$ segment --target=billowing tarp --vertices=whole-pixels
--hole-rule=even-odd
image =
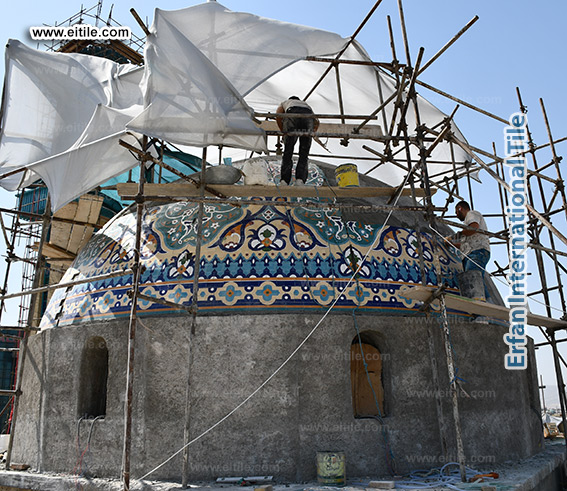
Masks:
[[[134,165],[137,160],[118,146],[117,140],[128,129],[187,147],[192,154],[191,146],[224,145],[224,156],[243,157],[241,149],[266,151],[265,135],[253,122],[253,112],[273,112],[280,102],[292,95],[304,97],[329,65],[309,57],[333,57],[344,48],[347,40],[333,33],[228,10],[217,2],[207,2],[184,10],[170,11],[157,10],[146,46],[146,66],[142,69],[87,55],[42,52],[28,48],[17,41],[10,41],[6,54],[6,71],[0,141],[0,175],[24,167],[28,172],[0,180],[1,186],[13,191],[41,176],[49,187],[54,209]],[[357,42],[352,42],[341,58],[365,63],[339,65],[342,97],[345,114],[370,114],[396,91],[395,80],[381,69],[367,63],[371,58]],[[384,141],[350,140],[346,149],[338,137],[327,141],[327,151],[314,144],[311,153],[333,164],[355,161],[363,173],[377,164],[364,159],[374,156],[362,144],[382,154],[385,150]],[[321,114],[339,114],[340,108],[337,81],[333,70],[307,100],[315,112]],[[468,160],[469,156],[458,147],[444,142],[437,146],[428,159],[430,176],[448,171]],[[397,164],[383,163],[370,175],[393,185],[399,184],[407,172],[399,168],[407,161],[404,145],[398,142],[390,147]],[[399,131],[399,113],[391,124],[395,104],[392,100],[371,124],[379,125],[388,136],[404,136]],[[447,116],[422,98],[417,97],[421,123],[438,128]],[[417,123],[414,106],[410,103],[406,116],[408,136],[415,136]],[[411,157],[415,162],[419,155],[419,147],[410,144]],[[339,119],[326,119],[327,123],[340,123]],[[454,125],[453,133],[465,140]]]
[[[348,41],[337,34],[313,28],[260,17],[252,14],[231,11],[217,2],[207,2],[181,10],[167,11],[155,9],[154,30],[162,37],[164,29],[173,35],[188,40],[210,60],[227,78],[238,91],[244,96],[275,73],[294,62],[310,56],[322,56],[336,54]],[[171,61],[175,62],[178,57],[186,54],[177,52]]]
[[[4,174],[14,169],[26,167],[34,173],[22,183],[20,174],[0,181],[0,185],[9,190],[13,190],[41,176],[48,185],[66,179],[65,184],[59,188],[67,193],[71,188],[76,196],[83,194],[100,184],[85,181],[82,169],[101,167],[108,164],[89,151],[84,154],[80,151],[81,143],[92,141],[85,135],[92,134],[95,114],[99,106],[128,111],[130,117],[141,109],[143,95],[141,85],[143,70],[132,65],[122,65],[99,57],[77,54],[49,53],[32,49],[15,40],[10,40],[6,50],[6,67],[0,148],[0,173]],[[137,165],[135,159],[116,148],[117,154],[112,166],[96,170],[102,176],[113,172],[120,173],[130,166]],[[124,118],[109,118],[95,131],[99,139],[109,137],[125,130]],[[56,210],[55,203],[65,204],[55,189],[50,188],[52,207]],[[62,168],[60,158],[50,159],[66,152],[65,164]]]
[[[167,11],[156,9],[152,35],[148,39],[148,45],[158,44],[162,55],[157,61],[172,74],[160,80],[159,84],[166,90],[169,83],[179,88],[184,84],[189,85],[189,59],[194,55],[191,50],[179,49],[188,42],[200,50],[244,97],[247,104],[258,112],[274,112],[279,103],[292,95],[303,97],[309,92],[328,66],[328,63],[309,60],[310,57],[332,57],[344,48],[347,40],[336,34],[309,27],[286,23],[249,14],[230,11],[217,2],[208,2],[181,10]],[[393,77],[373,66],[357,64],[341,64],[339,68],[344,112],[348,114],[370,114],[397,90]],[[333,156],[343,156],[367,158],[375,156],[361,146],[366,145],[381,153],[385,150],[383,143],[365,140],[351,140],[346,149],[337,138],[326,141],[327,151],[316,144],[312,145],[312,154],[320,153],[318,158],[333,164],[345,163],[345,159]],[[307,101],[317,114],[340,114],[337,80],[333,69]],[[471,159],[460,147],[442,143],[430,154],[430,175],[453,169],[453,159],[458,164]],[[418,96],[420,120],[429,127],[435,127],[445,119],[446,115],[422,97]],[[395,165],[387,163],[372,172],[372,176],[393,185],[400,183],[407,172]],[[365,62],[372,61],[360,44],[354,41],[340,59]],[[384,133],[388,132],[394,109],[393,101],[369,124],[380,125]],[[408,136],[415,136],[417,127],[414,106],[410,103],[406,115]],[[401,143],[392,147],[394,158],[406,166],[405,148]],[[359,160],[359,170],[363,172],[375,166],[376,162]],[[242,152],[226,149],[223,154],[237,158],[245,156]],[[185,105],[170,106],[171,111],[182,117]],[[419,156],[419,149],[413,144],[410,148],[411,158],[415,161]],[[157,71],[152,76],[152,63],[148,62],[150,77],[163,75]],[[393,129],[394,134],[398,133],[399,111]],[[453,130],[457,137],[465,139],[454,124]],[[338,119],[325,119],[325,123],[341,123]],[[185,70],[175,70],[176,63],[182,65]],[[160,97],[153,94],[151,100],[156,101]],[[347,120],[353,124],[361,121]]]
[[[139,112],[139,105],[123,110],[114,109],[100,104],[96,109],[89,123],[83,133],[71,148],[67,151],[35,163],[30,166],[32,170],[42,177],[49,189],[52,209],[56,210],[90,190],[104,183],[109,179],[122,173],[135,166],[138,162],[127,149],[119,145],[120,138],[133,146],[139,146],[135,137],[127,133],[125,127],[135,113]],[[109,129],[119,129],[114,133],[109,133]]]
[[[253,113],[240,94],[224,76],[187,38],[160,16],[156,16],[151,35],[147,39],[145,54],[147,85],[145,110],[128,125],[129,129],[177,144],[198,146],[217,145],[232,146],[260,151],[266,151],[265,137],[264,132],[257,127],[252,118]]]

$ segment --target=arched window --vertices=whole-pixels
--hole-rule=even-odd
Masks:
[[[380,416],[385,416],[384,407],[384,392],[382,380],[382,356],[379,350],[375,344],[368,336],[361,335],[361,337],[356,336],[351,345],[350,357],[351,363],[351,379],[353,412],[355,418],[360,418]],[[363,360],[366,360],[367,369],[365,369]]]
[[[83,350],[80,369],[78,411],[78,417],[94,418],[106,415],[107,388],[108,370],[108,350],[105,340],[101,337],[93,337],[88,340],[86,345]]]

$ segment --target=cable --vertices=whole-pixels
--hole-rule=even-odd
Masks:
[[[182,452],[186,448],[203,437],[226,420],[236,412],[258,393],[264,387],[272,380],[306,343],[324,321],[339,300],[341,295],[338,295],[327,310],[320,320],[297,347],[269,377],[264,380],[255,390],[240,403],[222,418],[202,433],[190,441],[153,469],[141,477],[141,481],[162,467]],[[356,270],[347,283],[343,291],[346,291],[355,278],[362,266],[380,238],[394,210],[395,206],[401,197],[401,193],[399,193],[380,230],[375,239],[358,266]],[[405,185],[408,175],[402,184]]]
[[[75,475],[75,481],[76,489],[82,489],[82,485],[78,482],[78,478],[85,475],[86,469],[88,467],[85,462],[85,470],[83,470],[83,464],[87,457],[90,449],[90,445],[94,424],[97,420],[105,418],[101,415],[92,420],[88,435],[87,442],[85,448],[81,453],[80,440],[80,425],[83,420],[88,420],[84,417],[80,418],[77,424],[77,453],[78,455],[77,462],[73,470],[73,474]]]
[[[402,481],[396,481],[396,489],[428,489],[437,488],[441,486],[458,491],[465,491],[471,489],[470,484],[463,488],[457,462],[449,462],[441,467],[428,470],[420,470],[412,471],[409,475],[409,479]],[[479,472],[466,466],[466,476],[467,480],[480,473]],[[454,466],[458,468],[450,470],[448,468]]]

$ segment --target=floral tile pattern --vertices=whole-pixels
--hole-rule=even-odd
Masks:
[[[270,311],[326,310],[332,303],[337,311],[349,311],[356,307],[361,311],[373,312],[414,309],[416,304],[396,294],[402,285],[421,283],[417,236],[413,230],[393,226],[371,225],[343,220],[340,210],[329,203],[328,209],[310,207],[307,199],[303,207],[277,207],[266,204],[259,198],[258,203],[237,207],[226,204],[205,204],[199,279],[198,308],[202,314],[236,312],[264,313]],[[191,305],[193,301],[198,204],[177,202],[169,204],[148,204],[143,219],[141,256],[142,270],[140,291],[146,295],[159,297],[175,304]],[[124,275],[55,291],[42,320],[41,328],[67,325],[86,321],[111,319],[130,316],[131,302],[128,293],[132,286],[132,275]],[[62,281],[67,281],[76,271],[81,273],[75,279],[101,275],[132,267],[135,238],[135,211],[129,209],[116,217],[97,233],[80,253]],[[421,234],[427,284],[437,284],[439,274],[451,289],[456,289],[456,275],[461,269],[459,258],[439,244],[438,261],[434,258],[432,236]],[[137,305],[141,315],[160,315],[180,312],[175,307],[140,300]],[[308,184],[324,185],[324,173],[311,163]],[[279,166],[270,160],[267,167],[275,182],[279,177]]]

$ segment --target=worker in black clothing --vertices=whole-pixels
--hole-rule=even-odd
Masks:
[[[305,131],[307,133],[311,133],[317,130],[319,123],[318,118],[299,117],[297,118],[290,117],[286,118],[276,118],[279,127],[284,133]],[[307,181],[308,171],[308,157],[312,138],[310,134],[303,136],[299,136],[299,155],[295,173],[297,185],[303,185]],[[284,137],[284,150],[281,168],[281,184],[289,185],[291,181],[292,168],[293,164],[292,159],[294,149],[298,136],[285,134]],[[305,102],[295,96],[291,96],[290,98],[280,104],[275,113],[284,113],[313,114],[312,108]]]

